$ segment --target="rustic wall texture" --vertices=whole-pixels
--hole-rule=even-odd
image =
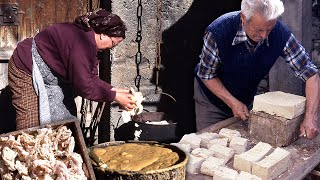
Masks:
[[[178,122],[178,136],[195,131],[194,107],[193,96],[193,70],[199,59],[198,57],[202,47],[202,41],[204,30],[214,19],[223,14],[230,11],[239,10],[241,0],[228,0],[217,3],[211,0],[198,0],[160,1],[152,0],[150,1],[142,1],[142,38],[141,45],[142,61],[139,67],[141,76],[141,85],[140,89],[146,98],[143,104],[148,111],[159,111],[164,112],[168,115],[170,120]],[[134,80],[137,74],[136,71],[135,56],[138,48],[135,41],[137,30],[137,13],[138,1],[120,1],[116,0],[112,2],[112,11],[122,17],[128,26],[127,39],[111,52],[112,56],[112,66],[111,83],[114,85],[127,88],[131,87],[135,88]],[[115,105],[111,107],[111,135],[114,129],[123,123],[120,114],[119,109]],[[159,93],[155,94],[156,84],[156,73],[155,69],[158,55],[161,55],[161,69],[159,73]],[[161,42],[161,54],[157,53],[157,43]]]
[[[68,0],[70,1],[58,0],[53,1],[49,0],[0,0],[0,4],[19,4],[19,20],[20,22],[18,26],[1,25],[0,28],[0,118],[0,133],[11,131],[15,129],[14,118],[15,120],[15,112],[11,104],[11,95],[8,87],[7,70],[7,62],[18,42],[28,37],[31,37],[44,28],[54,23],[68,21],[73,21],[75,17],[86,12],[89,4],[93,7],[97,6],[98,1],[94,0],[86,1],[88,0]],[[4,18],[1,15],[0,18]]]

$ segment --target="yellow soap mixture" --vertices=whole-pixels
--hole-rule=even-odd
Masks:
[[[94,148],[93,153],[97,155],[105,164],[107,164],[108,168],[114,170],[137,171],[145,171],[156,170],[166,168],[171,166],[175,164],[180,159],[177,153],[168,148],[163,147],[158,145],[153,145],[141,143],[126,143],[120,145],[104,147],[105,148]]]

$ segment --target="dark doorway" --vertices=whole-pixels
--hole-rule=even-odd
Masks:
[[[199,57],[202,47],[204,31],[209,24],[218,17],[223,14],[231,11],[240,10],[241,0],[226,0],[222,1],[204,0],[194,0],[187,13],[179,20],[162,34],[163,42],[161,49],[162,64],[164,68],[160,73],[160,84],[163,91],[173,96],[177,102],[175,102],[167,96],[163,95],[160,100],[160,106],[158,110],[165,112],[175,121],[178,122],[178,135],[181,136],[187,133],[195,132],[196,128],[195,123],[195,119],[193,93],[193,88],[194,68],[199,61]]]

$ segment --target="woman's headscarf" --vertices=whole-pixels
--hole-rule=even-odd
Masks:
[[[119,16],[115,15],[108,11],[103,9],[99,9],[91,12],[88,12],[84,15],[79,16],[75,19],[74,24],[85,31],[93,31],[98,34],[104,34],[113,37],[120,37],[125,38],[125,34],[126,28],[124,23]]]

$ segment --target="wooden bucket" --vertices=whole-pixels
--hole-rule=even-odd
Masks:
[[[96,145],[90,148],[89,148],[91,152],[94,148],[101,148],[111,146],[115,146],[120,145],[126,143],[141,143],[153,145],[159,145],[163,147],[168,148],[175,152],[179,155],[179,159],[177,163],[170,167],[162,169],[143,172],[139,171],[118,171],[100,167],[92,159],[93,166],[97,179],[128,180],[165,180],[185,180],[186,172],[186,166],[188,159],[187,155],[181,150],[175,146],[167,144],[159,144],[158,142],[146,141],[127,141],[129,142],[121,141],[112,141],[114,142],[109,142]]]

